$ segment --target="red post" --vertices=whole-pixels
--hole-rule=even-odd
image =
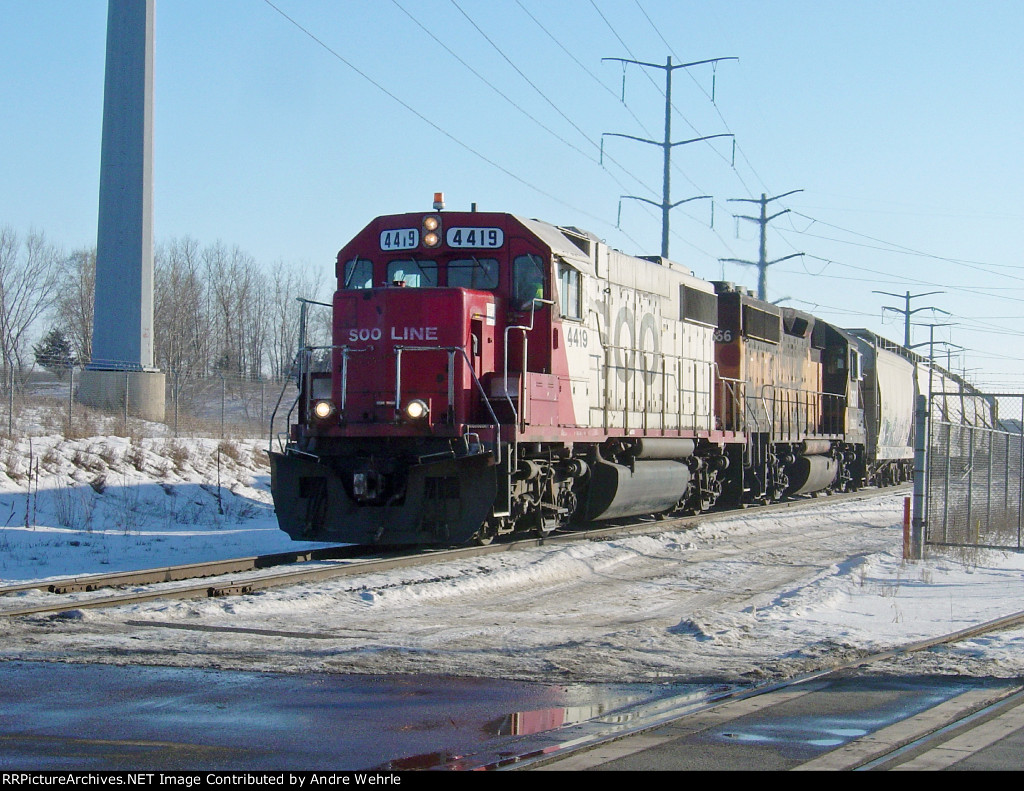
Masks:
[[[911,554],[911,497],[904,497],[904,504],[903,527],[903,559],[906,560],[910,558]]]

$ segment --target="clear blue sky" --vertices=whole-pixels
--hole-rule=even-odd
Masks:
[[[1024,4],[1016,0],[863,0],[856,2],[806,0],[284,0],[156,0],[155,230],[157,242],[180,236],[237,245],[264,263],[286,260],[331,273],[334,255],[350,236],[377,214],[430,208],[433,191],[444,190],[449,207],[506,211],[590,230],[629,253],[660,252],[659,211],[636,201],[619,202],[622,194],[661,199],[661,149],[620,138],[605,138],[604,165],[598,161],[602,132],[661,139],[664,132],[664,71],[634,67],[623,68],[605,56],[664,64],[734,56],[740,60],[674,71],[672,141],[728,132],[736,136],[736,161],[728,138],[673,148],[672,199],[714,195],[714,228],[709,201],[693,201],[673,212],[671,255],[703,277],[756,285],[755,270],[721,262],[720,258],[757,259],[757,226],[732,216],[756,213],[757,206],[728,200],[804,190],[770,205],[769,212],[791,209],[769,226],[768,259],[804,252],[769,269],[769,295],[846,327],[865,326],[902,341],[902,316],[881,309],[904,301],[871,292],[946,292],[912,301],[912,308],[934,305],[955,315],[915,313],[916,323],[957,323],[935,330],[935,337],[970,349],[951,358],[975,380],[1001,390],[1024,391],[1022,354],[1024,176]],[[0,223],[21,231],[36,227],[67,249],[95,244],[107,0],[0,0]],[[912,341],[928,341],[928,329],[917,328]]]

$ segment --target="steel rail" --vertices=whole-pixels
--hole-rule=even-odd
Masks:
[[[338,546],[315,549],[235,558],[137,570],[91,574],[29,582],[7,586],[0,586],[0,596],[32,590],[42,590],[52,593],[68,593],[93,591],[103,588],[177,581],[237,573],[281,565],[319,560],[352,557],[365,552],[364,547]]]
[[[246,594],[271,588],[383,571],[435,562],[469,558],[532,548],[546,544],[607,540],[633,535],[680,530],[734,517],[738,511],[713,511],[691,516],[611,525],[599,528],[562,532],[487,545],[435,550],[421,549],[410,552],[371,556],[365,554],[373,548],[348,546],[158,568],[139,571],[77,577],[72,579],[32,583],[0,589],[0,593],[37,589],[67,593],[96,591],[98,587],[151,584],[160,585],[159,589],[33,605],[0,610],[0,617],[28,616],[120,606],[164,599],[189,599]],[[830,501],[866,499],[892,493],[899,489],[887,488],[837,494],[824,498],[804,498],[758,506],[749,512],[759,514],[780,510],[809,508]],[[324,561],[326,565],[259,574],[261,568],[289,563]],[[164,584],[236,574],[250,575],[245,577],[168,587]]]

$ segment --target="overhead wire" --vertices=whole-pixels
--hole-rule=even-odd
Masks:
[[[638,60],[633,50],[594,0],[590,0],[590,4],[605,25],[633,60]],[[721,258],[698,247],[676,230],[671,230],[669,235],[714,260]],[[672,166],[673,171],[679,174],[692,186],[699,191],[705,193],[710,191],[697,184],[675,161]],[[701,131],[672,103],[670,109],[674,111],[698,136],[702,136]],[[665,92],[645,69],[642,69],[644,76],[661,96],[665,97]],[[711,224],[712,232],[727,250],[731,246]],[[685,210],[681,212],[693,222],[702,222]],[[727,161],[709,142],[709,146],[723,161]],[[645,205],[644,209],[650,216],[650,210]],[[652,134],[643,127],[648,135]]]
[[[456,145],[515,181],[547,198],[603,225],[612,223],[568,202],[563,198],[524,178],[434,121],[357,66],[270,0],[264,0],[265,4],[317,45],[400,106]],[[793,211],[793,215],[811,223],[804,230],[793,225],[791,232],[809,238],[935,260],[1017,281],[1024,279],[1005,271],[996,272],[991,269],[1014,270],[1024,268],[1020,266],[962,259],[930,253],[885,240],[817,219],[803,212]],[[888,282],[914,283],[1014,302],[1024,302],[1024,298],[1008,295],[1006,286],[1000,286],[998,292],[986,287],[953,285],[935,282],[924,278],[895,275],[891,270],[884,271],[808,254],[809,259],[822,261],[826,266],[814,276],[846,280],[857,279],[823,274],[829,265],[834,265],[876,276],[866,282],[878,283],[878,276],[894,279]],[[435,36],[397,1],[393,0],[394,4],[435,41],[499,95],[564,145],[594,162],[594,158],[577,146],[549,128],[511,99]],[[596,145],[579,126],[553,103],[539,86],[525,75],[455,0],[451,0],[452,4],[531,86],[547,102],[578,132],[592,145]],[[956,316],[959,320],[972,322],[964,329],[974,332],[1017,336],[1023,333],[976,318]],[[816,223],[867,241],[860,242],[811,233],[810,228]],[[606,91],[611,90],[565,47],[560,47],[566,55]],[[594,0],[590,0],[593,8],[615,34],[626,51],[632,56],[631,49],[614,28]],[[549,38],[558,43],[539,19],[525,8],[520,0],[516,0],[518,6]],[[639,0],[634,0],[637,7],[665,44],[670,46]],[[702,254],[715,257],[680,236],[683,241]],[[729,125],[715,102],[715,110],[727,129]],[[626,238],[641,247],[627,232],[619,228]],[[755,176],[762,180],[748,160],[747,165]],[[680,112],[685,122],[696,131],[696,127]],[[624,166],[623,171],[642,182]],[[742,177],[733,165],[733,169],[742,184]],[[724,246],[730,247],[715,231]],[[657,88],[657,83],[647,74],[652,84]],[[653,194],[653,188],[645,185]],[[870,315],[855,313],[851,315]]]
[[[597,149],[601,149],[600,144],[593,141],[588,134],[551,99],[547,95],[482,28],[459,4],[456,0],[449,0],[452,4],[481,36],[532,89],[559,115],[589,143]],[[638,183],[652,194],[657,194],[656,190],[626,168],[611,156],[604,154],[603,156],[620,168]],[[626,187],[615,178],[617,184],[625,191]],[[593,162],[599,164],[598,160],[588,157]],[[573,145],[574,150],[579,150]]]
[[[543,196],[580,214],[603,224],[608,223],[606,221],[525,179],[476,149],[432,120],[398,96],[338,52],[270,0],[262,1],[307,37],[378,90],[440,134],[464,150],[503,173],[510,178]]]

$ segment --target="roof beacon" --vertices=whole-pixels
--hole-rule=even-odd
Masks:
[[[433,207],[435,211],[440,211],[444,209],[444,197],[443,192],[434,192],[434,200]]]

